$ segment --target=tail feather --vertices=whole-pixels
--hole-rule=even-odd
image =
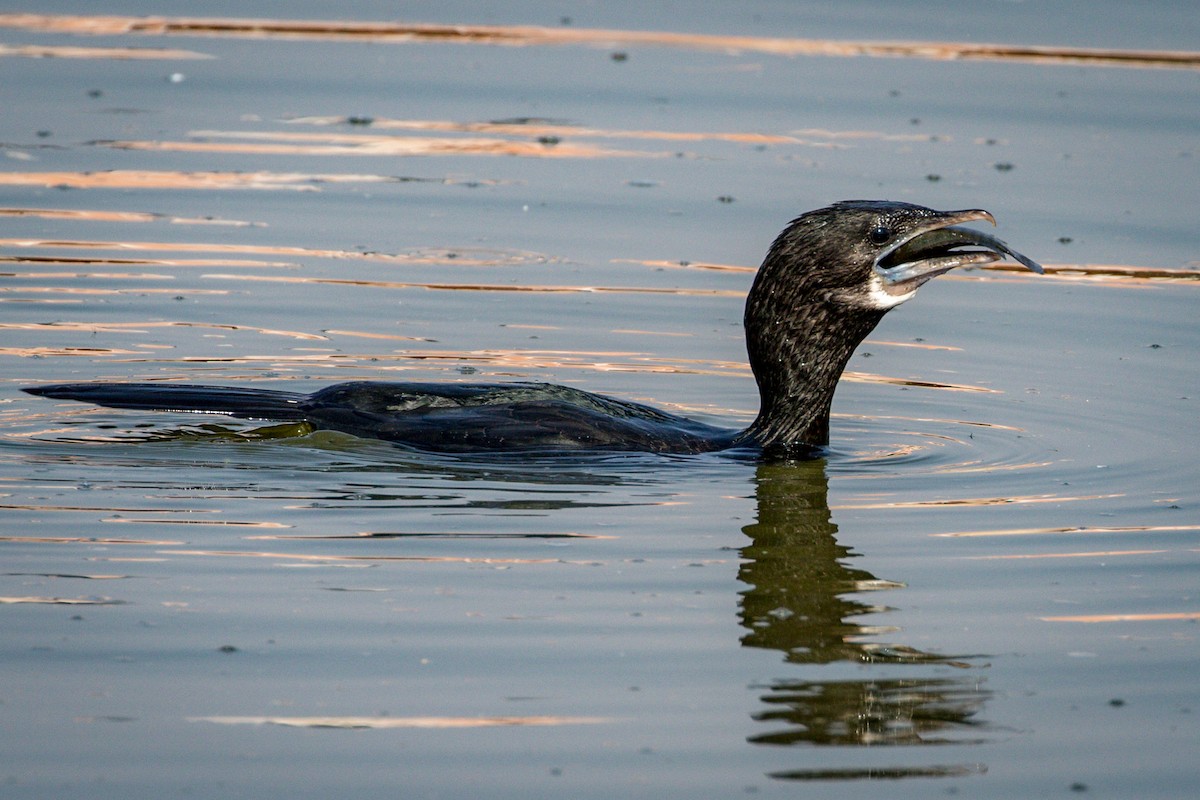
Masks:
[[[108,407],[128,409],[222,414],[240,418],[283,421],[302,420],[306,415],[301,403],[308,397],[300,393],[255,388],[145,383],[67,383],[23,388],[25,392],[54,399],[74,400]]]

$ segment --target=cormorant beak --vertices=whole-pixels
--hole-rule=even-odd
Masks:
[[[958,267],[993,263],[1008,256],[1032,271],[1040,274],[1045,272],[1039,264],[1012,249],[1002,241],[986,233],[969,228],[955,227],[960,223],[984,220],[996,224],[994,217],[982,208],[941,213],[926,220],[919,226],[881,251],[874,261],[874,269],[881,278],[888,294],[899,295],[910,293],[929,280]]]

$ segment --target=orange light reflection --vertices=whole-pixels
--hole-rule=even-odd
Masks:
[[[426,42],[521,46],[570,45],[596,47],[633,46],[670,47],[735,54],[748,52],[787,57],[804,56],[906,58],[941,60],[995,60],[1049,64],[1200,69],[1200,53],[1189,51],[1162,51],[931,41],[850,41],[558,27],[274,19],[46,15],[11,13],[0,15],[0,27],[84,35],[126,35],[230,37],[261,39],[339,40],[402,44]]]

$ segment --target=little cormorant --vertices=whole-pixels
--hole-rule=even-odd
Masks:
[[[85,401],[116,408],[224,414],[238,418],[305,422],[312,426],[438,452],[551,451],[582,450],[696,453],[737,448],[753,449],[769,457],[811,457],[828,444],[830,407],[838,380],[854,350],[890,309],[911,298],[923,283],[954,268],[996,262],[1006,255],[1039,274],[1043,268],[990,235],[958,225],[983,220],[996,224],[990,212],[978,209],[942,212],[902,202],[846,201],[800,215],[787,226],[770,247],[746,300],[744,325],[749,361],[760,392],[760,411],[749,427],[740,431],[719,428],[637,404],[563,386],[538,383],[458,383],[348,382],[307,394],[266,389],[144,383],[72,383],[25,388],[26,392],[52,398]]]

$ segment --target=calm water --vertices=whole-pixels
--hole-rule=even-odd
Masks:
[[[3,797],[731,797],[740,796],[1193,797],[1197,780],[1200,559],[1196,190],[1199,25],[1185,4],[825,6],[786,3],[641,5],[340,4],[336,24],[324,4],[210,4],[204,36],[179,24],[190,3],[126,3],[98,19],[89,4],[44,2],[0,14],[0,465],[0,781]],[[818,463],[764,466],[719,456],[444,459],[344,437],[176,415],[112,411],[27,397],[19,386],[72,379],[171,380],[309,388],[347,379],[544,379],[651,402],[732,426],[752,418],[757,400],[742,346],[741,307],[755,267],[776,232],[800,211],[853,196],[992,210],[1005,240],[1050,267],[1047,277],[999,268],[945,276],[888,317],[855,356],[835,402],[833,453]],[[812,49],[863,41],[937,42],[937,47],[819,56]],[[977,43],[1050,47],[1035,58],[1008,50],[980,60]],[[132,16],[151,13],[174,25],[138,29]]]

